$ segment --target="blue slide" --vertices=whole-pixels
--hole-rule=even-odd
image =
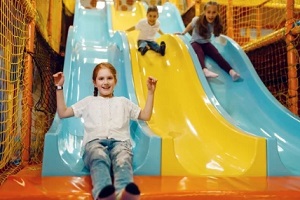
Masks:
[[[267,138],[268,175],[275,176],[300,175],[300,164],[298,161],[300,158],[300,150],[299,146],[300,140],[299,132],[300,128],[300,121],[298,117],[293,114],[276,100],[261,81],[248,57],[236,42],[225,36],[221,36],[213,42],[220,52],[231,65],[237,71],[241,74],[242,80],[236,82],[232,82],[230,77],[215,64],[212,60],[208,60],[208,64],[212,66],[212,70],[220,74],[219,78],[208,80],[210,87],[219,103],[224,109],[236,126],[250,133]],[[198,73],[201,71],[199,66]]]
[[[189,42],[190,35],[187,33],[185,37],[180,36],[187,46],[194,61],[194,65],[197,71],[201,83],[210,99],[211,102],[226,119],[232,124],[250,134],[263,137],[267,139],[267,154],[268,176],[296,176],[300,175],[300,150],[299,146],[300,142],[300,137],[299,133],[300,127],[300,121],[298,117],[293,114],[278,102],[268,90],[258,76],[251,62],[245,53],[237,43],[228,37],[223,35],[213,39],[213,43],[224,57],[237,72],[241,74],[242,79],[237,82],[233,82],[230,76],[226,73],[210,58],[206,58],[206,64],[209,69],[219,74],[219,77],[214,79],[206,79],[203,75],[200,64]],[[181,17],[176,7],[170,3],[167,3],[162,6],[162,10],[159,17],[164,32],[168,33],[183,32],[184,26]]]
[[[86,9],[80,4],[80,0],[77,0],[73,26],[69,28],[64,69],[65,78],[64,93],[67,106],[69,106],[81,99],[85,97],[93,94],[94,87],[92,81],[92,73],[94,66],[101,62],[110,62],[115,66],[118,72],[118,82],[114,92],[115,96],[125,96],[137,104],[133,83],[130,62],[130,56],[127,38],[124,33],[111,31],[111,15],[106,2],[98,2],[96,9]],[[58,115],[56,114],[52,125],[46,134],[45,139],[42,172],[42,176],[78,176],[90,174],[84,166],[82,159],[83,122],[78,118],[59,119]],[[133,162],[134,172],[137,175],[160,175],[161,157],[161,139],[157,136],[153,134],[144,122],[136,121],[131,121],[131,128],[134,156]]]

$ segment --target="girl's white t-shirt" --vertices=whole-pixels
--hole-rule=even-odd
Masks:
[[[119,97],[105,98],[98,96],[89,96],[81,100],[71,106],[74,112],[74,117],[81,117],[84,125],[83,147],[90,141],[97,139],[104,139],[113,138],[117,140],[124,141],[130,139],[130,120],[137,120],[140,112],[141,108],[128,99],[124,97]]]

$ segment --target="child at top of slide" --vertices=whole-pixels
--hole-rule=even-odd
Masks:
[[[192,30],[191,44],[198,58],[202,68],[205,76],[213,78],[218,77],[218,74],[211,71],[205,66],[205,55],[210,57],[224,70],[231,76],[233,81],[237,81],[240,77],[240,76],[230,65],[223,57],[216,48],[211,42],[211,38],[212,34],[218,37],[221,33],[223,28],[220,17],[218,11],[218,5],[215,1],[210,1],[205,4],[204,8],[204,12],[198,16],[194,17],[182,33],[175,33],[183,35]]]
[[[140,30],[139,34],[137,44],[138,42],[138,49],[141,53],[141,55],[143,55],[150,49],[156,52],[161,54],[163,56],[165,55],[166,45],[164,41],[161,42],[160,45],[155,41],[155,36],[157,32],[162,35],[163,35],[163,33],[160,29],[160,23],[158,20],[159,15],[157,6],[149,6],[147,10],[147,13],[146,18],[142,19],[134,26],[126,30],[127,31]]]

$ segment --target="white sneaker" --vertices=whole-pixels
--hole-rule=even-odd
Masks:
[[[229,71],[230,76],[231,76],[233,81],[238,81],[236,80],[240,79],[240,75],[232,69]]]
[[[219,76],[219,75],[211,71],[206,68],[203,69],[203,70],[205,77],[210,78],[215,78]]]

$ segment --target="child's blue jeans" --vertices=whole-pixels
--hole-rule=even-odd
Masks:
[[[160,52],[160,47],[157,42],[153,41],[142,40],[138,40],[138,49],[142,48],[140,49],[142,49],[148,45],[150,48],[150,49],[155,51],[156,52]]]
[[[125,187],[128,183],[133,182],[132,155],[132,146],[130,140],[122,141],[118,141],[114,139],[98,139],[90,142],[85,145],[85,150],[83,156],[83,160],[86,166],[90,171],[93,187],[92,191],[94,199],[98,199],[97,198],[100,192],[105,186],[112,184],[112,177],[114,180],[114,184],[116,191],[117,196]]]

